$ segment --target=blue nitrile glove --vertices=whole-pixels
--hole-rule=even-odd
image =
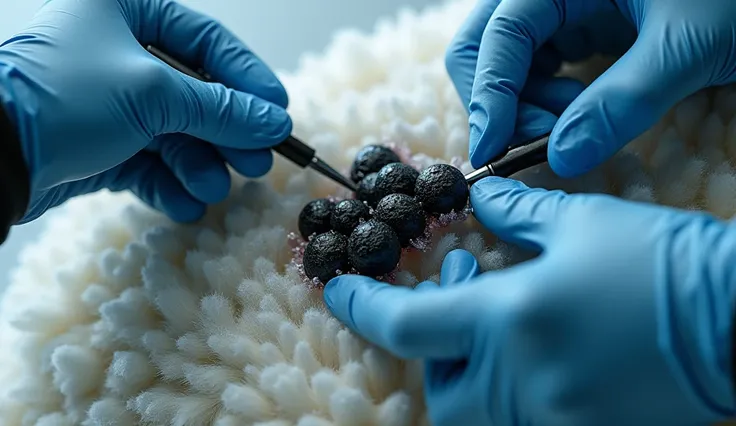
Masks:
[[[231,185],[226,162],[243,175],[257,177],[269,171],[273,160],[269,147],[284,140],[293,126],[286,112],[287,93],[270,69],[230,32],[211,19],[170,0],[48,0],[42,7],[28,27],[0,46],[0,100],[17,128],[31,177],[31,203],[23,221],[29,221],[71,197],[105,188],[130,191],[177,221],[190,222],[203,216],[207,204],[223,201]],[[181,74],[148,53],[143,46],[152,44],[195,68],[201,67],[221,84],[209,84]]]
[[[731,333],[736,287],[736,227],[705,214],[624,201],[605,195],[568,195],[563,192],[529,188],[517,181],[491,177],[472,186],[470,198],[478,220],[502,239],[542,253],[537,258],[511,267],[478,275],[478,265],[468,251],[453,251],[444,260],[439,287],[428,281],[414,289],[381,283],[362,276],[341,276],[327,283],[323,298],[336,317],[360,335],[400,357],[426,359],[425,395],[433,426],[479,425],[508,426],[594,426],[705,425],[734,414],[734,394],[731,384]]]
[[[480,0],[447,52],[447,69],[470,115],[470,158],[473,166],[479,167],[519,140],[550,131],[549,162],[554,172],[564,177],[579,175],[602,163],[629,142],[652,126],[678,101],[702,88],[736,82],[736,2],[729,0],[513,0]],[[561,61],[579,61],[595,54],[623,55],[608,71],[582,92],[569,83],[551,78]]]

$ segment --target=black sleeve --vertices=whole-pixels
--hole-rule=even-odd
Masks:
[[[0,105],[0,244],[4,243],[12,226],[18,222],[25,214],[30,198],[30,179],[29,174],[16,130],[9,119],[5,110]]]

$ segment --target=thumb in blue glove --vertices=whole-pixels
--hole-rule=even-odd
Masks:
[[[523,183],[491,177],[472,186],[471,201],[478,221],[505,241],[542,253],[537,258],[506,269],[478,275],[478,265],[468,252],[452,251],[443,262],[440,286],[425,282],[413,289],[385,284],[363,276],[341,276],[327,283],[323,296],[330,311],[358,335],[402,358],[425,359],[425,398],[433,425],[550,426],[704,424],[732,416],[735,411],[730,373],[731,333],[736,292],[735,269],[731,261],[736,255],[736,229],[707,215],[624,201],[602,195],[568,195],[562,192],[527,188]]]
[[[579,175],[600,164],[654,124],[677,102],[701,88],[731,83],[736,80],[736,57],[733,53],[733,34],[736,29],[736,3],[728,0],[715,0],[706,7],[697,0],[636,0],[632,1],[588,0],[481,0],[448,51],[448,70],[470,111],[470,156],[473,166],[479,167],[515,141],[514,134],[535,122],[522,115],[531,93],[542,100],[532,100],[535,106],[558,116],[560,120],[545,127],[552,130],[549,149],[549,163],[555,172],[564,177]],[[595,54],[624,54],[617,62],[585,90],[576,94],[573,89],[554,88],[552,75],[561,60],[576,61]],[[543,80],[542,90],[536,82]]]
[[[288,101],[285,90],[268,67],[229,31],[211,19],[170,0],[56,0],[45,3],[27,28],[0,46],[0,102],[17,128],[31,177],[31,201],[23,222],[32,220],[48,209],[74,196],[107,188],[114,191],[129,190],[176,221],[189,222],[203,216],[207,205],[224,200],[230,190],[230,177],[226,164],[245,176],[257,177],[267,172],[273,163],[270,147],[284,140],[291,132],[292,123],[285,110]],[[148,53],[143,46],[152,44],[194,67],[201,67],[219,83],[204,83],[178,72]]]

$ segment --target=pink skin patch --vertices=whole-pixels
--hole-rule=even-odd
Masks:
[[[402,258],[411,253],[429,251],[433,235],[436,231],[447,227],[453,224],[467,220],[472,213],[472,209],[468,205],[463,211],[450,213],[437,216],[428,216],[425,231],[421,237],[410,241],[410,246],[402,249]],[[303,262],[303,256],[308,243],[298,233],[292,232],[287,235],[293,256],[288,266],[296,269],[303,282],[309,287],[315,289],[321,289],[326,285],[317,278],[313,279],[308,278],[304,271]],[[421,165],[414,160],[409,149],[404,146],[392,143],[386,143],[383,145],[395,151],[403,163],[410,165],[421,172]],[[345,199],[354,198],[352,193],[342,188],[334,195],[325,197],[336,203]],[[395,284],[396,273],[401,271],[401,260],[395,270],[384,276],[374,278],[379,281]],[[453,158],[450,164],[459,169],[463,161],[459,158]],[[353,269],[348,271],[336,271],[337,275],[350,274],[358,275],[358,272]]]

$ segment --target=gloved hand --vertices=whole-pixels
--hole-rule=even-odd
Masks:
[[[675,103],[702,88],[736,82],[736,56],[734,52],[736,25],[736,2],[728,0],[480,0],[452,43],[446,55],[447,69],[470,115],[470,159],[473,167],[480,167],[504,150],[506,146],[552,131],[548,151],[550,167],[560,176],[569,177],[584,173],[603,162],[658,121]],[[585,90],[567,80],[554,79],[553,75],[562,61],[579,61],[595,54],[624,55],[605,73]]]
[[[537,258],[508,268],[479,275],[477,262],[467,251],[453,251],[444,259],[439,287],[428,281],[413,289],[381,283],[365,277],[345,275],[329,281],[324,291],[325,302],[334,315],[358,334],[402,358],[425,358],[425,398],[433,426],[465,425],[601,426],[704,425],[734,414],[734,395],[731,385],[731,331],[736,293],[736,228],[705,214],[625,201],[602,195],[568,195],[562,192],[528,188],[518,181],[489,177],[471,187],[471,200],[477,220],[504,240],[541,253]]]
[[[176,221],[190,222],[203,216],[207,204],[219,202],[227,196],[231,184],[226,162],[243,175],[257,177],[269,171],[272,161],[270,147],[287,138],[293,126],[286,112],[287,93],[270,69],[231,33],[211,19],[170,0],[48,0],[27,28],[0,46],[0,101],[18,130],[31,178],[31,203],[23,221],[29,221],[71,197],[105,188],[115,191],[128,189]],[[204,83],[175,71],[143,49],[150,43],[196,68],[201,67],[222,84]]]

